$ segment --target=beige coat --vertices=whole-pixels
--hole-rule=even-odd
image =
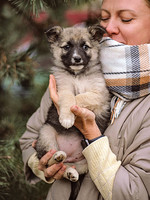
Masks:
[[[113,190],[113,200],[146,200],[150,199],[150,95],[148,96],[134,101],[126,104],[125,107],[117,120],[116,118],[114,124],[109,126],[105,132],[105,135],[108,137],[111,149],[116,155],[118,160],[122,162],[121,166],[117,172],[114,183]],[[36,139],[38,135],[38,131],[42,125],[45,121],[47,112],[49,107],[49,94],[48,89],[42,99],[40,107],[32,116],[29,120],[27,124],[27,129],[23,136],[21,137],[20,142],[24,161],[25,165],[25,171],[27,179],[31,183],[35,183],[40,180],[35,176],[27,165],[27,162],[30,156],[34,153],[34,149],[31,147],[32,141]],[[50,190],[48,195],[47,200],[67,200],[69,196],[70,192],[70,181],[64,180],[55,181],[52,186]],[[78,200],[102,200],[102,197],[91,180],[89,174],[87,174],[84,179],[79,193],[77,199]]]

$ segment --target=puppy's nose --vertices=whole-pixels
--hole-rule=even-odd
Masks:
[[[80,63],[81,61],[81,57],[77,56],[73,57],[73,58],[75,62],[76,63]]]

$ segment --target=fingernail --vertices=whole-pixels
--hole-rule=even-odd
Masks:
[[[50,73],[49,77],[49,81],[53,80],[53,77]]]
[[[63,167],[63,163],[61,162],[62,163],[58,163],[57,166],[62,167]]]
[[[54,154],[56,151],[57,150],[51,149],[49,152],[52,154]]]
[[[72,106],[72,107],[75,111],[78,110],[78,106],[76,105]]]
[[[66,166],[64,165],[61,169],[61,171],[65,171],[66,170]]]

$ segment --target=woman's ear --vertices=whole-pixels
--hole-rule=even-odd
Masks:
[[[88,30],[91,35],[93,39],[99,42],[100,42],[104,34],[107,33],[106,29],[103,27],[99,25],[96,25],[89,27]]]
[[[51,28],[46,31],[45,30],[46,37],[47,35],[48,41],[49,43],[53,43],[58,40],[59,37],[63,29],[59,26],[55,26]]]

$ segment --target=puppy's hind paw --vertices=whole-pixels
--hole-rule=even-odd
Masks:
[[[70,180],[70,181],[74,182],[78,181],[79,177],[79,175],[77,171],[75,171],[77,170],[71,167],[68,167],[65,172],[64,175],[65,178]]]
[[[57,151],[48,162],[48,166],[50,166],[54,164],[56,164],[62,162],[66,159],[67,156],[65,152],[61,151]]]
[[[63,151],[59,151],[55,153],[54,156],[54,160],[59,163],[59,162],[63,162],[66,158],[67,156],[65,152]]]

